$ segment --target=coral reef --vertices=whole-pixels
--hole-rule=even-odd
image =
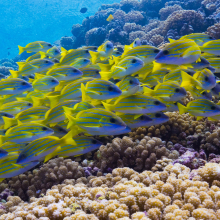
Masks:
[[[175,219],[189,219],[195,220],[204,219],[215,220],[220,218],[219,207],[220,207],[219,200],[220,191],[219,184],[219,175],[220,165],[216,164],[208,163],[203,167],[197,170],[195,173],[185,166],[177,163],[167,165],[164,170],[155,172],[149,171],[138,173],[129,168],[115,168],[110,175],[92,178],[88,183],[76,183],[71,180],[66,180],[61,184],[54,186],[41,198],[31,198],[29,203],[23,202],[19,197],[13,196],[9,196],[5,205],[5,209],[1,209],[1,213],[0,220],[23,219],[60,219],[67,220],[80,219],[103,220],[107,219],[114,220],[118,219],[125,220],[133,219],[134,220],[151,220],[162,219],[166,220]]]
[[[112,144],[109,143],[105,146],[101,146],[99,150],[95,155],[94,161],[95,165],[100,168],[102,172],[109,172],[113,169],[119,167],[130,167],[137,171],[149,170],[155,165],[157,160],[165,157],[169,158],[174,159],[178,158],[179,154],[176,150],[171,151],[166,148],[166,143],[159,138],[154,138],[156,137],[150,138],[149,136],[143,137],[142,141],[137,141],[133,142],[131,138],[125,136],[121,139],[122,138],[117,138],[113,139]]]
[[[60,184],[63,181],[67,179],[80,179],[81,177],[85,177],[85,173],[83,168],[76,162],[75,162],[70,159],[57,158],[51,160],[47,163],[46,163],[38,169],[34,169],[33,171],[29,171],[25,173],[10,179],[7,179],[0,183],[0,191],[3,191],[3,189],[8,188],[16,193],[21,199],[26,200],[32,197],[37,197],[46,193],[46,190],[51,188],[54,185]]]
[[[177,39],[182,36],[195,32],[205,32],[205,31],[215,38],[219,38],[219,31],[218,22],[220,22],[220,18],[219,1],[197,0],[191,0],[185,1],[181,0],[177,1],[153,0],[123,0],[119,3],[102,5],[95,15],[85,18],[81,24],[77,24],[72,26],[72,33],[75,38],[74,40],[73,47],[76,48],[86,44],[87,45],[94,45],[98,46],[105,40],[111,40],[116,45],[122,44],[122,45],[131,43],[137,36],[142,40],[143,44],[148,44],[157,46],[164,42],[167,42],[169,37],[173,39]],[[106,19],[111,13],[114,18],[111,22],[107,22]],[[99,34],[100,39],[96,40]]]

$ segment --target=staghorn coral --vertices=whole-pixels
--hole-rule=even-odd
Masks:
[[[140,141],[133,142],[132,139],[125,136],[122,139],[118,138],[113,139],[112,144],[108,143],[105,147],[104,145],[100,147],[99,151],[95,154],[95,158],[94,165],[100,168],[103,172],[107,171],[108,172],[117,167],[130,167],[135,169],[133,170],[141,171],[147,169],[151,169],[155,165],[157,160],[162,158],[163,156],[174,159],[179,155],[177,151],[171,151],[166,148],[166,144],[159,138],[151,138],[147,136]]]
[[[220,164],[215,164],[215,170],[211,170],[212,164],[207,163],[204,168],[200,168],[197,175],[191,180],[189,179],[191,174],[190,169],[178,163],[173,165],[169,164],[161,171],[154,172],[150,171],[146,171],[139,173],[129,168],[118,168],[105,176],[97,177],[90,180],[87,184],[71,182],[71,180],[67,180],[60,184],[52,187],[52,189],[47,191],[45,196],[41,198],[31,198],[29,203],[25,203],[18,197],[9,196],[5,205],[6,208],[0,217],[0,220],[10,220],[19,217],[22,219],[48,219],[52,220],[61,219],[65,220],[80,219],[104,220],[107,219],[114,220],[118,219],[125,220],[154,220],[158,219],[171,220],[176,219],[183,220],[192,219],[197,220],[204,219],[219,220],[220,194],[220,188],[216,185],[209,185],[206,180],[211,184],[210,180],[216,178],[220,169]]]

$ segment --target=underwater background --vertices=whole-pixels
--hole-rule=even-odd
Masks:
[[[31,0],[0,1],[0,49],[0,220],[202,220],[220,220],[220,214],[220,0],[81,0]]]

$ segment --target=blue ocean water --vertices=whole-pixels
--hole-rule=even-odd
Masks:
[[[25,46],[27,43],[38,40],[47,41],[52,43],[57,40],[59,40],[63,36],[72,36],[71,32],[71,28],[73,24],[81,23],[84,18],[95,14],[95,13],[102,4],[111,4],[116,2],[120,2],[120,0],[51,0],[0,0],[0,25],[1,29],[0,34],[0,58],[14,58],[18,53],[18,49],[17,45]],[[87,13],[81,15],[80,10],[83,6],[88,8]]]

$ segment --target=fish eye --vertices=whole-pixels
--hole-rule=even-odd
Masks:
[[[21,85],[26,85],[27,83],[26,82],[22,82]]]
[[[208,93],[205,91],[201,93],[203,94],[201,95],[206,95]]]
[[[155,101],[154,103],[155,105],[159,105],[161,103],[159,101]]]
[[[50,44],[48,44],[48,46],[53,46]]]
[[[133,81],[131,80],[130,79],[129,84],[133,84]]]
[[[86,50],[85,53],[89,53],[89,50]]]
[[[161,114],[160,113],[156,113],[155,116],[157,118],[161,117]]]
[[[46,59],[45,63],[49,63],[48,59],[47,61]]]
[[[159,53],[161,51],[159,49],[155,49],[154,52],[155,53]]]
[[[57,81],[54,79],[52,79],[51,82],[54,83]]]
[[[110,118],[110,122],[113,123],[117,122],[116,121],[116,119],[112,118]]]
[[[215,89],[215,87],[210,90],[212,91],[216,90]]]
[[[3,115],[2,113],[2,116],[6,116],[7,118],[8,114],[4,113]]]
[[[92,144],[96,144],[98,142],[96,140],[92,140]]]
[[[181,89],[177,88],[176,87],[175,92],[179,93],[177,92],[180,92],[180,90]]]
[[[85,59],[82,61],[86,62],[88,60]]]
[[[220,84],[220,80],[219,82],[216,83],[219,84]]]
[[[109,86],[108,89],[108,91],[113,91],[113,87],[111,86]]]
[[[99,71],[97,71],[94,73],[99,74]]]
[[[211,110],[215,110],[217,108],[215,106],[211,106]]]
[[[26,105],[31,106],[32,106],[32,103],[29,103]]]
[[[48,129],[46,127],[42,127],[42,130],[45,131]]]
[[[176,102],[173,104],[177,106],[177,102]]]
[[[213,39],[213,37],[209,36],[209,39]]]
[[[117,50],[116,54],[120,54],[119,50],[118,52]]]
[[[168,50],[164,50],[163,53],[164,55],[168,55],[169,53],[169,51]]]
[[[206,82],[210,79],[206,76],[204,79]]]
[[[133,60],[130,62],[135,63],[138,61],[136,59],[131,59]]]

